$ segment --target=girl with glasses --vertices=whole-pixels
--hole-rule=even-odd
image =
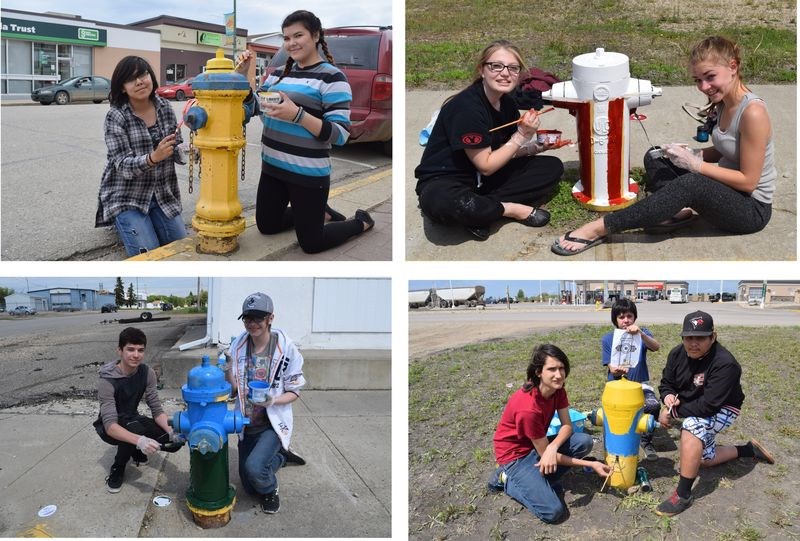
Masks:
[[[504,40],[491,42],[484,50],[475,67],[476,78],[469,87],[447,100],[440,111],[420,163],[415,172],[420,209],[428,217],[436,223],[461,225],[481,241],[488,238],[490,225],[504,217],[511,218],[527,226],[540,227],[548,223],[550,216],[547,211],[536,207],[550,197],[563,173],[563,163],[557,158],[537,155],[554,146],[537,144],[536,131],[540,123],[535,109],[523,113],[521,122],[495,131],[490,130],[521,118],[518,106],[510,95],[516,88],[524,63],[517,47]]]
[[[156,74],[146,59],[136,56],[127,56],[119,62],[112,74],[110,96],[111,107],[105,118],[104,131],[108,153],[99,191],[95,227],[114,225],[129,257],[137,255],[185,237],[187,233],[181,214],[182,208],[174,163],[185,163],[174,150],[183,141],[177,131],[177,120],[170,103],[155,94],[158,84]]]

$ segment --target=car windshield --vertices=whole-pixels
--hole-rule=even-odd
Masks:
[[[343,67],[373,70],[377,69],[378,51],[380,37],[379,33],[369,35],[326,35],[325,40],[337,66]],[[269,63],[269,67],[279,67],[285,65],[287,55],[285,49],[281,48]]]

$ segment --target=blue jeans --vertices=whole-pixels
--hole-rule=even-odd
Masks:
[[[532,513],[546,523],[556,522],[564,516],[566,509],[553,486],[560,477],[570,469],[566,466],[558,466],[554,473],[543,476],[538,468],[533,465],[538,463],[540,458],[537,451],[533,449],[528,455],[499,467],[492,478],[499,476],[500,472],[505,471],[507,478],[504,491],[511,497],[522,504]],[[593,444],[591,436],[584,433],[573,433],[568,441],[563,444],[557,451],[561,454],[576,458],[583,458],[591,451]],[[548,439],[553,440],[555,436]]]
[[[279,487],[276,473],[285,463],[285,457],[280,453],[281,445],[279,437],[271,427],[259,433],[245,435],[238,445],[239,459],[239,476],[245,491],[252,495],[259,495],[271,493]]]
[[[186,237],[187,233],[181,214],[171,219],[166,216],[153,197],[148,214],[144,214],[137,210],[127,210],[116,216],[115,221],[116,229],[129,257],[141,254],[158,247]]]

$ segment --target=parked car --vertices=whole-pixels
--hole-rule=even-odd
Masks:
[[[105,100],[109,99],[110,87],[110,80],[104,77],[96,76],[78,76],[66,80],[54,85],[45,86],[34,90],[31,94],[31,99],[44,105],[48,105],[54,102],[61,106],[71,102],[90,101],[98,104]]]
[[[325,40],[337,66],[346,76],[351,87],[353,97],[350,114],[351,120],[349,143],[376,142],[381,143],[384,153],[391,155],[392,139],[392,26],[355,26],[329,28],[325,29]],[[287,56],[285,49],[281,48],[268,65],[265,74],[270,74],[277,68],[285,65]]]
[[[168,311],[173,310],[174,307],[173,304],[169,303],[162,303],[161,306],[161,310],[164,311]]]
[[[190,77],[179,80],[174,83],[160,86],[156,89],[156,94],[161,97],[167,99],[174,99],[178,101],[182,101],[187,98],[193,98],[194,96],[191,84],[194,77]]]
[[[736,301],[736,295],[732,293],[728,293],[724,292],[722,294],[721,300],[724,302],[729,302]]]
[[[751,306],[756,306],[761,304],[761,299],[759,298],[754,298],[754,297],[748,299],[748,305]]]
[[[111,303],[108,303],[101,306],[101,313],[106,313],[117,312],[119,307],[115,304]]]
[[[9,311],[9,314],[13,316],[22,315],[33,315],[37,313],[35,309],[24,306],[18,306],[13,309]]]

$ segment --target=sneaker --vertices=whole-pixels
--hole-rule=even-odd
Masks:
[[[753,449],[754,454],[754,458],[759,461],[767,462],[769,464],[774,464],[775,462],[774,458],[756,439],[751,439],[749,442]]]
[[[124,477],[125,465],[120,466],[115,463],[111,467],[109,476],[106,479],[106,488],[109,493],[116,493],[120,492]]]
[[[507,479],[507,475],[505,471],[501,471],[498,476],[493,476],[487,484],[487,486],[490,492],[504,492],[505,486]]]
[[[277,513],[280,508],[280,502],[278,494],[278,489],[268,494],[262,495],[260,505],[263,512],[269,514],[273,514]]]
[[[655,510],[655,514],[662,516],[674,516],[684,511],[690,507],[693,502],[693,497],[685,498],[681,498],[678,494],[676,489],[670,498],[659,504]]]
[[[288,450],[281,448],[279,452],[285,457],[286,463],[290,464],[301,465],[306,465],[306,460],[300,456],[296,454],[290,450]]]
[[[659,458],[655,448],[651,442],[647,442],[642,444],[642,448],[645,454],[645,459],[648,461],[655,461]]]

